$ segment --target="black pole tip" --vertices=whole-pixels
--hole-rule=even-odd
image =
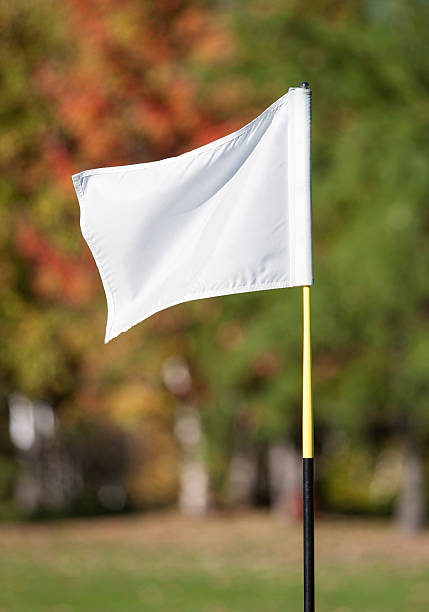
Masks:
[[[308,82],[307,81],[303,81],[301,84],[301,88],[306,89],[310,89],[310,86]]]

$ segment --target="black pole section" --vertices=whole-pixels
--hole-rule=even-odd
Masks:
[[[303,458],[303,524],[304,546],[304,612],[314,612],[315,608],[315,601],[314,592],[315,588],[314,573],[314,475],[313,458]]]

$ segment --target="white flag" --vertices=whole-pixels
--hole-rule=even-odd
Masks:
[[[154,162],[84,171],[72,177],[81,208],[81,229],[97,263],[107,297],[108,311],[106,342],[162,309],[190,300],[237,293],[312,284],[311,191],[311,91],[303,88],[291,88],[286,94],[245,127],[223,138],[179,156]]]

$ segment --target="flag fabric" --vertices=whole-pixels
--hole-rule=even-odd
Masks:
[[[311,91],[303,88],[291,88],[288,92],[245,127],[218,140],[179,156],[153,162],[83,171],[72,177],[81,208],[81,229],[97,264],[107,297],[108,311],[105,343],[160,310],[187,301],[229,294],[313,284],[311,221]]]

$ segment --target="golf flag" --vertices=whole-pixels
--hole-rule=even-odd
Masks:
[[[249,124],[235,132],[199,148],[175,157],[153,162],[83,171],[72,177],[81,208],[81,229],[97,264],[107,297],[108,315],[105,343],[160,310],[186,301],[222,295],[269,289],[308,285],[313,284],[311,221],[311,135],[311,92],[304,88],[293,88]]]

